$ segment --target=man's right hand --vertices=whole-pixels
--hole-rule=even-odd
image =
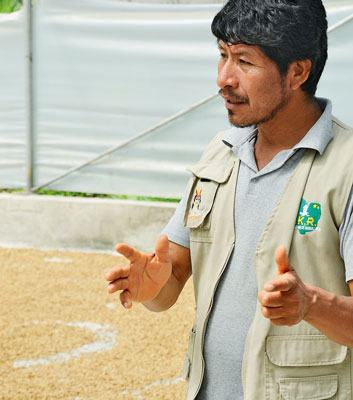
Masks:
[[[125,308],[131,308],[133,301],[145,303],[153,300],[159,293],[170,277],[172,270],[172,264],[169,252],[169,242],[167,236],[163,235],[156,241],[155,254],[141,252],[133,248],[126,244],[120,244],[116,245],[116,251],[126,257],[130,261],[127,265],[113,267],[105,275],[106,280],[110,282],[107,288],[109,293],[113,293],[117,291],[122,291],[120,295],[120,301]]]

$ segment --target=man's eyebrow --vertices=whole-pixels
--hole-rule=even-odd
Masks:
[[[241,56],[245,56],[250,57],[254,55],[250,52],[245,50],[242,50],[234,52],[237,54],[235,55]]]
[[[249,57],[253,55],[251,52],[243,49],[239,50],[235,50],[236,54],[240,56],[249,56]],[[225,49],[220,43],[220,41],[217,41],[219,51],[220,50],[225,50]],[[234,46],[237,44],[232,45],[231,43],[229,47]]]

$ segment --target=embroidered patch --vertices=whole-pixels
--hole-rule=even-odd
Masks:
[[[299,232],[300,234],[305,235],[306,233],[318,230],[318,231],[321,229],[317,226],[321,217],[321,205],[318,203],[311,203],[309,204],[302,198],[300,205],[295,227]]]
[[[202,215],[202,210],[200,209],[201,203],[201,197],[202,189],[198,188],[199,189],[196,189],[193,201],[188,217],[188,219],[193,220],[200,220]]]

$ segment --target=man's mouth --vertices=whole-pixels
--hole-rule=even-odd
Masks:
[[[226,104],[233,105],[237,105],[248,104],[248,99],[245,97],[233,93],[226,89],[221,89],[219,92],[220,94],[226,102]]]
[[[234,100],[230,100],[226,99],[225,104],[225,106],[228,111],[232,111],[236,112],[240,107],[242,107],[248,103],[244,101]]]
[[[244,101],[240,101],[236,100],[237,101],[231,100],[226,100],[227,103],[238,105],[236,104],[242,104],[246,103]]]

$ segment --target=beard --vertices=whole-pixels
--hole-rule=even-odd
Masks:
[[[250,113],[248,117],[239,122],[235,122],[237,116],[232,110],[228,110],[228,118],[231,125],[237,127],[242,128],[249,127],[255,125],[259,125],[272,120],[288,103],[289,100],[284,82],[281,80],[281,90],[279,99],[273,105],[265,107],[265,110],[252,113]],[[247,97],[240,96],[236,94],[231,92],[229,88],[224,90],[228,90],[228,94],[233,101],[239,101],[249,105],[250,103]]]

